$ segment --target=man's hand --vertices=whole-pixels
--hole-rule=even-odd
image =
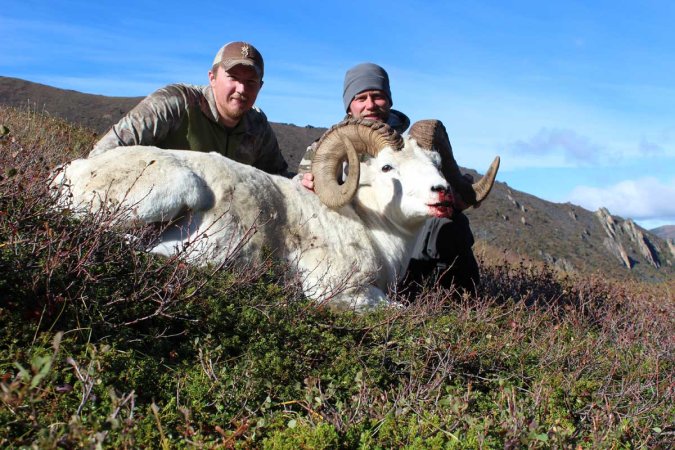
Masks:
[[[313,174],[308,172],[303,175],[301,179],[301,184],[307,189],[313,192],[314,192],[314,178]]]

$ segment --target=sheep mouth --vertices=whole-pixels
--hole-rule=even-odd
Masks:
[[[444,217],[448,218],[452,216],[453,210],[453,202],[449,201],[443,201],[435,203],[426,205],[430,208],[431,215],[434,217]]]
[[[453,202],[448,200],[444,200],[446,201],[442,201],[435,203],[427,205],[429,206],[440,206],[451,207],[453,206]]]

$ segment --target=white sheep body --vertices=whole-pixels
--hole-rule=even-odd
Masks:
[[[188,247],[187,258],[198,263],[219,263],[233,256],[244,261],[255,261],[268,252],[290,264],[299,274],[305,295],[319,302],[330,301],[333,306],[361,309],[390,303],[385,291],[399,280],[407,266],[418,231],[429,217],[446,215],[450,212],[447,207],[438,205],[449,186],[439,171],[440,157],[437,153],[419,148],[414,140],[406,138],[404,150],[397,151],[385,148],[375,157],[361,164],[361,179],[357,193],[351,203],[337,210],[332,210],[321,203],[318,197],[295,181],[266,173],[217,154],[139,146],[117,148],[88,159],[78,159],[65,166],[54,182],[55,186],[67,187],[72,196],[67,196],[70,208],[98,210],[103,203],[122,203],[130,208],[132,219],[147,223],[174,221],[161,235],[161,242],[150,251],[168,256]]]

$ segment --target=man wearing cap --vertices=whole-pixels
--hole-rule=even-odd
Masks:
[[[119,146],[150,145],[168,149],[182,149],[208,152],[214,151],[239,162],[248,164],[270,173],[287,175],[287,164],[280,151],[276,137],[264,113],[253,105],[263,84],[264,66],[263,58],[256,48],[245,42],[230,42],[222,47],[215,56],[212,67],[208,74],[210,84],[201,86],[182,84],[171,84],[149,95],[108,131],[95,145],[89,156],[93,156]]]
[[[467,217],[460,211],[467,207],[456,194],[455,210],[452,219],[430,219],[422,231],[405,279],[405,284],[409,293],[413,295],[423,283],[430,280],[446,287],[454,287],[474,293],[480,280],[479,268],[472,250],[474,240]],[[382,67],[372,63],[363,63],[353,67],[347,71],[344,79],[343,102],[347,114],[346,118],[362,118],[385,122],[401,134],[410,126],[410,119],[399,111],[392,109],[393,104],[388,74]],[[316,140],[308,148],[300,164],[297,177],[306,188],[313,190],[314,186],[311,164],[317,145]]]

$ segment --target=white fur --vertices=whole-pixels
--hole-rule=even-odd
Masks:
[[[65,166],[53,183],[57,186],[68,188],[73,197],[67,197],[69,206],[97,210],[105,203],[122,203],[130,208],[132,219],[148,223],[174,221],[161,236],[161,243],[150,251],[168,256],[187,248],[187,258],[198,263],[219,263],[233,257],[245,261],[256,260],[268,252],[297,268],[306,296],[320,302],[329,301],[333,306],[361,309],[391,303],[384,292],[399,280],[407,266],[419,230],[434,211],[429,205],[439,202],[438,188],[449,189],[449,185],[439,172],[440,158],[437,153],[420,149],[414,141],[406,138],[405,148],[399,152],[385,147],[377,157],[361,164],[360,186],[352,202],[338,211],[329,209],[319,201],[318,197],[295,181],[267,173],[216,154],[138,146],[117,148],[88,159],[78,159]]]

